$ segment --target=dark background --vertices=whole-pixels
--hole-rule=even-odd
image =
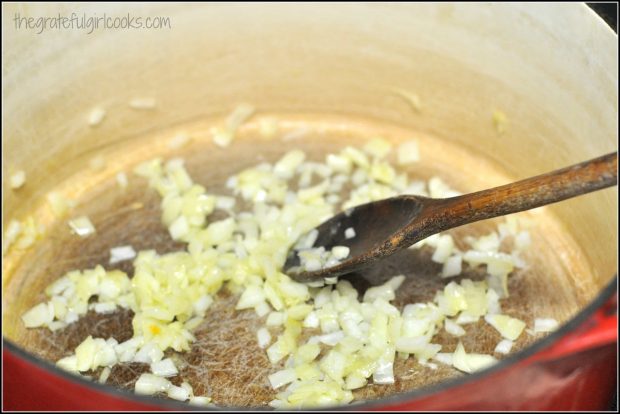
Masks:
[[[590,7],[609,24],[617,34],[617,26],[618,6],[618,2],[601,2],[597,3],[591,2],[586,4]]]

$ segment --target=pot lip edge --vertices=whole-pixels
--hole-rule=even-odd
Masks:
[[[617,273],[594,299],[558,329],[527,347],[488,368],[469,375],[455,378],[435,384],[373,400],[361,400],[345,406],[341,405],[317,408],[316,410],[322,411],[368,409],[393,406],[412,402],[418,399],[431,396],[462,385],[479,380],[525,360],[555,343],[572,332],[589,318],[609,299],[617,292],[618,282]],[[60,369],[50,362],[42,359],[21,348],[3,335],[2,340],[2,348],[51,374],[76,384],[126,402],[135,402],[156,407],[190,410],[201,410],[208,409],[228,411],[267,409],[267,407],[238,407],[234,406],[226,407],[206,407],[192,406],[185,402],[180,402],[136,394],[130,391],[87,380]]]

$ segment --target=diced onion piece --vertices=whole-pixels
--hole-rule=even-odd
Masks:
[[[277,133],[279,129],[279,124],[277,119],[269,117],[265,117],[259,121],[259,132],[263,138],[270,138],[274,137]]]
[[[512,341],[516,340],[520,335],[526,327],[526,323],[520,320],[506,315],[496,314],[490,314],[485,316],[485,321],[498,330],[503,337]]]
[[[95,233],[95,228],[90,220],[87,216],[81,216],[69,221],[69,225],[74,232],[76,234],[81,237],[85,237],[94,233]]]
[[[269,326],[278,326],[283,324],[285,319],[285,317],[284,313],[280,312],[271,312],[268,316],[266,321],[266,325]]]
[[[453,354],[451,353],[438,353],[432,358],[435,360],[444,364],[448,365],[452,365],[453,359]]]
[[[105,118],[106,112],[102,107],[94,107],[89,114],[88,119],[88,124],[92,127],[93,127],[100,124],[103,120]]]
[[[78,372],[77,365],[77,357],[74,355],[70,355],[72,356],[65,357],[57,361],[56,364],[59,368],[63,369],[70,372]]]
[[[103,302],[105,303],[98,303],[94,304],[93,308],[96,313],[103,314],[111,313],[115,311],[117,306],[113,303],[107,302]]]
[[[444,262],[442,270],[442,277],[445,278],[457,276],[462,272],[462,255],[456,254],[451,256]]]
[[[77,359],[77,370],[81,372],[90,370],[93,366],[94,361],[97,348],[97,342],[91,337],[93,336],[88,336],[81,344],[77,346],[75,350],[75,354]]]
[[[413,354],[420,352],[429,345],[427,338],[419,336],[420,337],[401,337],[396,340],[395,347],[397,351],[402,352]]]
[[[10,187],[13,189],[17,189],[23,186],[26,180],[26,176],[24,171],[23,170],[19,170],[10,175]]]
[[[470,373],[486,368],[498,361],[490,355],[480,354],[467,354],[461,342],[459,342],[452,358],[453,366],[463,372]]]
[[[206,310],[210,307],[213,302],[213,298],[209,295],[203,295],[194,303],[193,308],[196,315],[200,315],[201,316],[205,314]]]
[[[345,239],[351,239],[355,237],[356,235],[356,233],[353,227],[350,227],[346,229],[344,235],[345,235]]]
[[[506,339],[504,339],[498,343],[494,350],[494,352],[504,354],[508,354],[512,348],[512,347],[514,343],[513,341]]]
[[[241,296],[236,306],[237,310],[252,308],[260,303],[265,300],[265,295],[262,288],[256,285],[252,285],[247,287]]]
[[[350,249],[346,246],[336,246],[331,249],[331,251],[333,255],[336,259],[340,260],[344,259],[349,256]]]
[[[399,165],[406,165],[414,163],[419,161],[420,159],[419,147],[417,141],[410,141],[404,142],[398,146],[397,151],[398,156],[397,160]]]
[[[499,296],[494,289],[490,288],[491,289],[488,289],[486,294],[487,300],[487,306],[488,310],[487,313],[490,314],[497,314],[501,313],[501,306],[499,302]]]
[[[185,216],[180,216],[170,225],[169,230],[171,237],[175,240],[180,240],[184,237],[189,233],[189,225]]]
[[[360,388],[366,385],[367,381],[367,379],[362,375],[358,374],[354,372],[355,373],[349,374],[346,378],[345,387],[347,390],[351,390]]]
[[[346,366],[347,359],[345,355],[340,352],[336,350],[332,349],[322,359],[319,366],[324,373],[329,377],[336,382],[340,384],[344,383],[343,377]]]
[[[52,211],[56,217],[63,217],[72,206],[72,203],[57,192],[53,191],[47,194],[47,199],[49,204]]]
[[[143,373],[138,379],[135,384],[135,392],[138,394],[148,395],[152,395],[161,392],[166,392],[172,384],[165,378],[160,377],[152,374],[147,373]]]
[[[462,336],[466,333],[464,329],[459,325],[453,321],[449,319],[445,319],[444,324],[445,322],[445,328],[446,332],[447,332],[454,336]]]
[[[320,342],[330,346],[334,346],[340,342],[345,337],[344,332],[340,331],[335,331],[337,332],[333,332],[319,336],[319,340]]]
[[[296,380],[297,378],[296,374],[294,369],[285,369],[272,374],[268,376],[269,381],[273,389],[277,389]]]
[[[236,131],[242,123],[246,121],[254,114],[256,110],[254,106],[244,103],[237,106],[226,119],[226,126],[229,130]]]
[[[111,370],[109,367],[105,367],[101,372],[99,376],[98,381],[99,383],[104,384],[107,380],[108,379],[111,372]]]
[[[384,139],[380,138],[374,138],[365,145],[363,149],[369,155],[376,158],[380,159],[384,158],[388,155],[391,150],[392,146],[389,142]]]
[[[258,317],[262,317],[266,315],[271,311],[271,307],[269,305],[266,301],[262,301],[254,307],[256,313]]]
[[[350,159],[341,155],[329,154],[326,157],[326,164],[333,170],[340,173],[349,174],[352,168],[352,163]]]
[[[377,368],[373,374],[373,383],[378,384],[393,384],[395,380],[393,370],[393,361],[385,360],[379,360]]]
[[[274,166],[274,174],[278,177],[285,179],[290,179],[294,174],[296,170],[304,161],[306,157],[305,153],[300,150],[292,150],[283,156]]]
[[[18,238],[22,230],[22,226],[20,222],[14,219],[12,219],[9,223],[3,237],[2,243],[2,247],[3,255],[7,252],[9,248]]]
[[[267,329],[265,328],[260,328],[257,332],[257,340],[259,347],[264,349],[265,348],[271,343],[271,335]]]
[[[150,368],[152,373],[157,376],[166,377],[175,376],[179,373],[171,358],[166,358],[156,362],[151,363]]]
[[[172,399],[180,401],[186,401],[190,398],[190,394],[187,389],[177,386],[171,384],[168,388],[167,391],[167,396]]]
[[[442,181],[439,177],[433,177],[428,181],[428,185],[429,195],[433,198],[446,198],[450,194],[451,190],[447,184]]]
[[[496,232],[492,232],[487,235],[476,238],[469,239],[470,243],[474,250],[486,252],[497,252],[500,246],[500,238]]]
[[[211,400],[211,398],[203,396],[198,396],[190,398],[189,403],[189,404],[199,406],[205,406],[210,404]]]
[[[303,322],[303,326],[307,328],[315,328],[319,327],[320,323],[320,321],[318,317],[316,312],[310,312],[306,317]]]
[[[28,311],[22,315],[22,320],[27,328],[32,328],[37,327],[44,326],[52,322],[54,318],[54,308],[50,301],[47,303],[41,303],[32,308]]]
[[[432,257],[432,261],[439,263],[445,263],[452,254],[454,247],[454,243],[453,238],[449,235],[441,235],[438,240],[436,249]]]
[[[124,246],[121,246],[110,249],[110,265],[118,262],[127,260],[132,259],[136,256],[136,253],[132,246],[128,245]]]
[[[392,301],[395,297],[395,291],[400,285],[404,280],[404,276],[400,275],[396,276],[387,282],[382,285],[373,287],[366,290],[363,300],[365,302],[374,302],[377,298],[381,298],[387,301]]]
[[[145,343],[135,355],[133,359],[134,362],[140,362],[150,364],[162,360],[164,354],[158,346],[153,342]]]
[[[536,333],[545,332],[550,332],[556,330],[558,326],[558,321],[552,318],[536,318],[534,322],[534,327],[533,331]]]

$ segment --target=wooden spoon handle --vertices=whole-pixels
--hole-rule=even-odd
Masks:
[[[481,220],[505,215],[535,208],[615,185],[617,185],[617,153],[612,153],[565,168],[506,185],[461,196],[439,200],[433,211],[445,210],[434,218],[432,211],[429,218],[445,229],[451,228]]]

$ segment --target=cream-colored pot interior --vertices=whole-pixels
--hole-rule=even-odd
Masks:
[[[444,171],[449,182],[466,192],[542,173],[617,150],[617,36],[583,4],[222,4],[15,4],[3,5],[3,225],[39,210],[42,223],[53,229],[52,217],[45,209],[44,196],[52,187],[88,199],[91,185],[109,181],[118,170],[166,150],[162,140],[185,128],[207,143],[208,132],[200,133],[201,122],[223,117],[242,101],[256,106],[258,116],[277,116],[291,131],[310,119],[336,140],[348,132],[392,128],[395,141],[410,131],[422,141],[421,151],[433,172]],[[617,267],[617,190],[609,189],[541,209],[541,270],[527,277],[539,277],[540,290],[528,298],[547,292],[551,303],[556,299],[560,319],[566,320],[593,298],[613,277]],[[60,275],[49,270],[55,259],[46,245],[28,252],[11,253],[3,266],[3,303],[4,335],[23,345],[29,337],[20,324],[19,314],[34,304],[44,285]],[[130,30],[47,30],[42,33],[15,26],[14,16],[54,16],[60,12],[66,15],[169,16],[172,29]],[[296,143],[248,145],[248,137],[225,152],[218,149],[201,159],[211,165],[195,166],[196,171],[237,171],[229,160],[243,159],[245,163],[264,146],[274,157]],[[22,168],[27,174],[27,184],[15,192],[8,187],[7,173]],[[109,160],[104,171],[94,174],[84,172],[91,158],[100,152]],[[155,98],[156,108],[142,111],[130,108],[127,102],[138,97]],[[106,108],[105,120],[95,128],[88,125],[88,114],[96,105]],[[504,133],[499,133],[492,118],[499,110],[507,116]],[[419,109],[403,98],[404,93],[419,97]],[[99,193],[99,207],[109,202],[104,193]]]

